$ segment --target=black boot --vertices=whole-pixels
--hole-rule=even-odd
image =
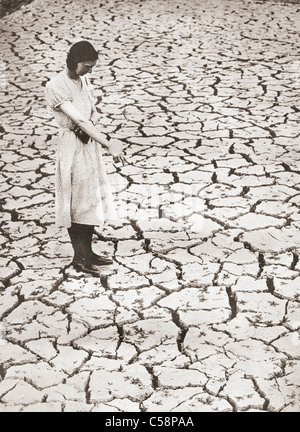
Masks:
[[[94,230],[94,226],[88,226],[86,237],[87,244],[86,245],[87,251],[88,249],[88,254],[89,260],[92,264],[100,266],[113,264],[113,260],[110,258],[96,254],[92,249],[92,238]]]
[[[99,269],[91,262],[90,258],[90,251],[88,237],[89,239],[89,226],[81,224],[72,223],[70,228],[68,228],[68,231],[74,251],[74,255],[72,263],[73,267],[78,271],[91,274],[95,276],[99,276]]]

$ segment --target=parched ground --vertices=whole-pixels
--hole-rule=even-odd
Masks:
[[[0,18],[10,13],[11,13],[25,5],[31,2],[33,0],[0,0]]]
[[[37,0],[0,21],[2,60],[0,66],[1,152],[0,163],[1,217],[0,234],[1,253],[0,295],[0,411],[198,411],[300,411],[300,319],[299,208],[300,198],[299,149],[300,72],[299,45],[299,3],[240,0],[126,0],[57,1]],[[99,49],[100,59],[93,76],[101,129],[124,142],[127,162],[125,166],[114,165],[109,155],[104,155],[115,194],[120,220],[107,225],[94,239],[94,249],[114,255],[115,265],[103,269],[99,279],[76,273],[69,265],[73,254],[66,233],[54,229],[54,167],[58,128],[45,106],[44,89],[46,81],[63,68],[68,47],[80,39],[89,39]]]

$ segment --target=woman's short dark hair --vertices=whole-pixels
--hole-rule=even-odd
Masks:
[[[75,43],[70,49],[67,56],[67,66],[70,70],[75,71],[78,63],[88,61],[96,61],[98,58],[98,54],[92,44],[87,41],[82,41]]]

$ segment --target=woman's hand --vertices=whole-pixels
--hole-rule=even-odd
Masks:
[[[122,162],[123,166],[125,163],[125,159],[123,153],[123,145],[120,141],[116,140],[110,140],[108,149],[109,153],[113,156],[114,162]]]

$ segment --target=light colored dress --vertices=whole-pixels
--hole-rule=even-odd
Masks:
[[[86,118],[90,120],[93,108],[93,100],[90,82],[85,76],[81,78],[81,85],[75,82],[68,77],[65,69],[49,81],[46,86],[46,101],[61,129],[58,143],[56,165],[56,226],[69,228],[72,222],[102,227],[106,219],[115,219],[115,211],[114,202],[102,156],[101,145],[92,139],[86,144],[82,143],[71,129],[75,126],[71,119],[61,111],[60,104],[68,100]]]

